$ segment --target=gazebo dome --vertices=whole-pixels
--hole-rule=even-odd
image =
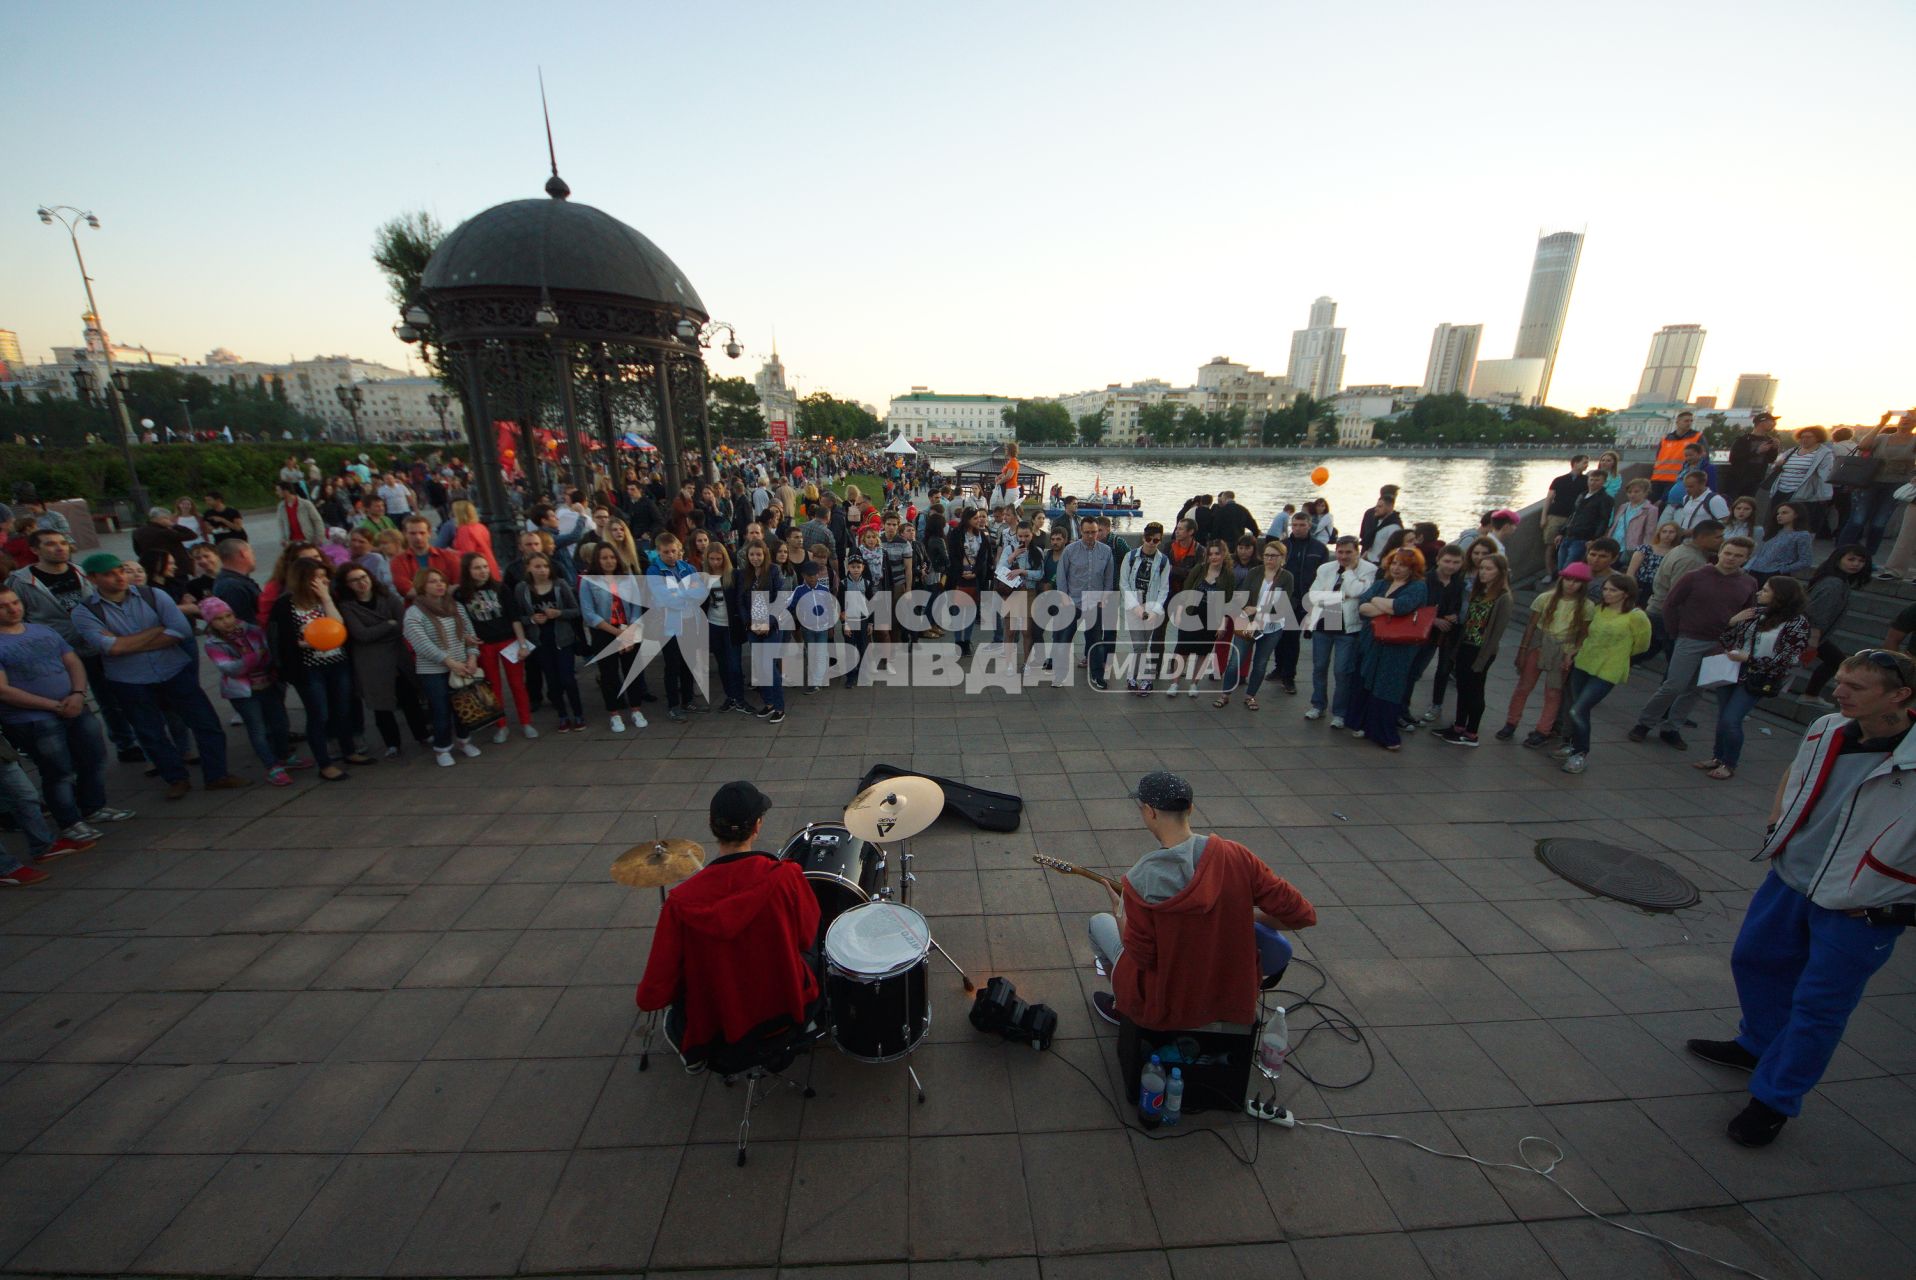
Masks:
[[[674,262],[643,234],[601,210],[565,199],[563,184],[548,186],[551,198],[518,200],[497,205],[468,219],[449,234],[435,250],[422,275],[422,288],[434,294],[470,290],[548,291],[554,295],[594,295],[685,309],[701,319],[709,318],[701,299]]]

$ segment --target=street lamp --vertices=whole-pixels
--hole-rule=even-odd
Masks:
[[[679,340],[698,349],[709,348],[714,337],[722,330],[728,335],[722,349],[728,358],[736,360],[744,352],[734,327],[729,322],[711,321],[702,326],[688,317],[682,317],[676,322],[675,333]],[[702,468],[707,479],[715,479],[718,473],[712,447],[707,400],[707,373],[703,357],[697,360],[698,382],[699,428],[703,453]]]
[[[364,401],[364,388],[359,386],[348,387],[335,386],[336,396],[351,418],[356,442],[363,445],[365,443],[360,421],[360,414]]]
[[[100,222],[94,213],[63,205],[40,206],[36,211],[43,224],[50,225],[57,223],[68,230],[87,297],[89,313],[102,336],[102,346],[108,374],[105,389],[109,404],[119,422],[124,463],[128,471],[130,495],[137,511],[143,514],[149,505],[147,493],[139,477],[132,450],[133,430],[122,389],[116,377],[110,343],[97,304],[77,236],[78,227],[82,222],[91,229],[100,230]]]

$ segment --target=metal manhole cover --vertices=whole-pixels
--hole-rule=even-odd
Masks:
[[[1536,858],[1560,877],[1593,893],[1649,910],[1668,912],[1695,905],[1700,899],[1698,888],[1668,865],[1633,851],[1584,839],[1558,838],[1537,841]]]

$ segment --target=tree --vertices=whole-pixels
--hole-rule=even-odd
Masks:
[[[1314,428],[1323,429],[1334,427],[1336,419],[1335,405],[1329,400],[1320,400],[1306,394],[1297,396],[1289,405],[1267,414],[1261,426],[1260,436],[1264,444],[1274,446],[1296,446],[1305,442]]]
[[[732,438],[759,439],[766,435],[766,422],[760,407],[760,398],[754,386],[743,377],[714,378],[708,382],[708,403],[711,426],[716,435]]]
[[[1095,412],[1082,415],[1078,420],[1078,438],[1081,443],[1094,447],[1102,443],[1108,429],[1108,408],[1101,408]]]
[[[1145,405],[1138,413],[1139,434],[1155,443],[1168,444],[1174,440],[1177,432],[1179,406],[1169,402],[1161,401]]]
[[[800,435],[839,439],[858,439],[880,434],[880,425],[876,417],[855,402],[841,401],[822,391],[812,393],[799,402],[797,430]]]
[[[396,309],[403,311],[419,293],[421,277],[431,256],[445,236],[445,231],[432,214],[422,209],[400,214],[376,229],[372,250],[373,260],[387,281],[389,297]]]
[[[1022,444],[1069,444],[1073,436],[1073,427],[1068,411],[1056,401],[1020,401],[1004,414],[1007,421],[1013,428],[1015,439]]]

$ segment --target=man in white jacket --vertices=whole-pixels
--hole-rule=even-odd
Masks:
[[[1827,1068],[1869,980],[1889,959],[1898,935],[1916,920],[1916,808],[1910,783],[1916,779],[1916,710],[1916,658],[1886,648],[1860,651],[1842,664],[1832,693],[1840,711],[1812,723],[1775,795],[1764,850],[1771,868],[1747,909],[1730,959],[1742,1013],[1738,1037],[1729,1041],[1688,1040],[1689,1053],[1713,1063],[1751,1073],[1751,1103],[1728,1124],[1728,1135],[1744,1147],[1771,1143]]]
[[[1140,547],[1127,553],[1119,569],[1118,582],[1122,608],[1121,625],[1132,655],[1132,677],[1127,682],[1128,691],[1141,695],[1149,695],[1165,628],[1165,610],[1170,588],[1170,557],[1162,552],[1163,526],[1155,520],[1144,527]]]
[[[1310,610],[1305,622],[1312,644],[1312,696],[1306,719],[1321,719],[1328,706],[1332,713],[1331,727],[1344,729],[1349,703],[1356,687],[1357,639],[1361,624],[1358,612],[1360,598],[1376,579],[1377,566],[1362,558],[1360,539],[1346,534],[1336,541],[1334,559],[1320,567],[1305,599]],[[1336,677],[1335,699],[1330,701],[1329,676],[1334,666]]]

